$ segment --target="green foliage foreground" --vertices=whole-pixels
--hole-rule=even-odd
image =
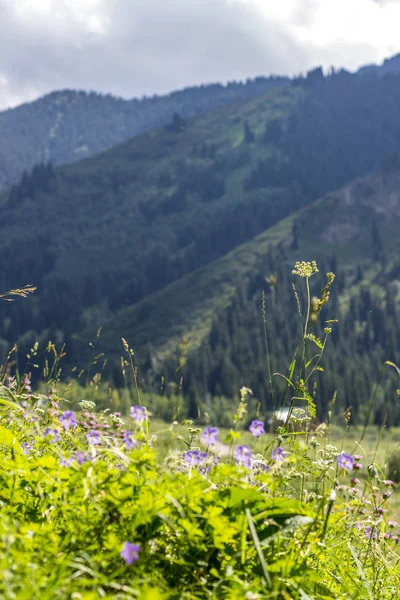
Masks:
[[[396,549],[398,540],[397,524],[387,518],[387,504],[396,489],[376,463],[362,466],[360,457],[343,453],[342,449],[329,444],[329,426],[322,424],[310,433],[310,417],[315,407],[306,387],[315,367],[307,362],[307,344],[316,342],[310,331],[316,315],[316,299],[311,303],[309,292],[308,308],[300,348],[300,371],[292,364],[285,378],[293,395],[288,418],[275,437],[266,435],[263,421],[254,418],[249,428],[255,445],[241,443],[239,425],[246,417],[250,390],[243,388],[233,427],[225,440],[218,440],[218,428],[199,429],[186,422],[187,436],[177,436],[175,449],[166,456],[152,431],[151,416],[140,403],[132,408],[126,421],[117,413],[94,413],[94,404],[83,400],[78,411],[67,410],[53,388],[46,397],[32,394],[27,380],[18,388],[12,378],[0,390],[0,597],[7,599],[55,599],[138,598],[143,600],[212,598],[241,599],[271,598],[284,600],[337,599],[393,599],[399,596],[400,571]],[[300,262],[295,268],[307,285],[317,266]],[[331,274],[319,302],[327,301]],[[298,398],[305,401],[303,409],[296,405]]]

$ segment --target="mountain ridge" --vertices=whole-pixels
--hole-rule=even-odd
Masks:
[[[56,165],[77,161],[117,145],[135,136],[167,124],[176,112],[185,117],[191,117],[230,103],[257,96],[272,87],[283,85],[289,82],[287,77],[273,77],[249,79],[246,83],[212,84],[188,88],[163,95],[126,100],[112,95],[66,89],[52,92],[36,100],[0,112],[0,189],[15,183],[25,170],[29,170],[36,164],[49,161]]]

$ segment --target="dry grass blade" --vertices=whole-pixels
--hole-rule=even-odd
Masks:
[[[6,293],[0,294],[0,299],[10,302],[14,301],[14,298],[9,297],[11,296],[17,296],[25,298],[29,297],[28,296],[36,291],[36,287],[32,285],[25,285],[24,287],[10,290]]]

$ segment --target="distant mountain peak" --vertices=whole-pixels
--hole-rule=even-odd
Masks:
[[[373,63],[362,66],[358,71],[359,73],[370,72],[375,71],[377,74],[382,75],[389,73],[395,73],[400,72],[400,52],[390,57],[386,58],[381,65],[378,65]]]

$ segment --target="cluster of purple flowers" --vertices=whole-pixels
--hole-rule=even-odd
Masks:
[[[36,416],[33,410],[26,410],[23,414],[24,419],[29,422],[35,422],[36,420]]]
[[[8,375],[5,383],[7,387],[11,388],[15,386],[16,384],[16,380],[14,376]]]
[[[110,424],[104,418],[99,418],[85,411],[82,415],[86,420],[79,423],[84,428],[88,430],[100,429],[105,430],[110,429]],[[116,428],[120,427],[120,423],[116,422],[112,422],[112,426]]]
[[[31,382],[28,376],[29,375],[25,375],[24,379],[22,383],[23,388],[25,392],[31,392],[32,390],[31,386]]]
[[[90,457],[86,454],[86,455],[79,451],[78,451],[75,456],[76,460],[77,460],[78,464],[82,464],[85,462],[86,462],[90,461]]]
[[[196,466],[202,464],[208,457],[208,453],[206,452],[202,452],[198,450],[189,450],[183,454],[183,458],[188,464],[192,466]]]
[[[86,453],[82,453],[81,451],[76,452],[75,457],[71,456],[68,457],[60,455],[60,465],[63,467],[69,467],[76,459],[76,462],[80,465],[84,464],[86,462],[90,462],[91,458],[90,454]]]
[[[124,431],[123,430],[122,435],[123,442],[127,450],[130,450],[137,446],[138,444],[137,440],[133,438],[133,433],[130,431]]]
[[[23,442],[21,445],[22,452],[26,455],[29,455],[30,451],[31,451],[33,446],[27,442]]]
[[[253,459],[253,454],[251,448],[247,445],[240,445],[236,447],[235,454],[235,460],[237,464],[249,468],[254,465],[255,467],[265,471],[269,470],[267,465],[263,462],[261,467],[261,461]],[[286,456],[286,454],[282,447],[276,447],[272,452],[271,459],[277,462],[280,462],[284,460]]]
[[[57,429],[53,429],[48,427],[44,430],[43,435],[44,437],[49,438],[50,438],[50,443],[52,444],[57,442],[60,441],[60,435],[58,430]]]
[[[372,528],[371,526],[367,526],[364,531],[364,534],[367,539],[376,539],[378,536],[376,528]]]
[[[250,468],[253,454],[250,447],[247,445],[237,445],[235,452],[235,460],[238,465],[246,466],[246,468]]]
[[[95,430],[91,430],[88,434],[87,436],[87,440],[89,445],[96,445],[101,444],[101,440],[99,432]]]
[[[271,458],[276,461],[279,462],[284,460],[286,456],[286,454],[281,446],[276,448],[272,450]]]

